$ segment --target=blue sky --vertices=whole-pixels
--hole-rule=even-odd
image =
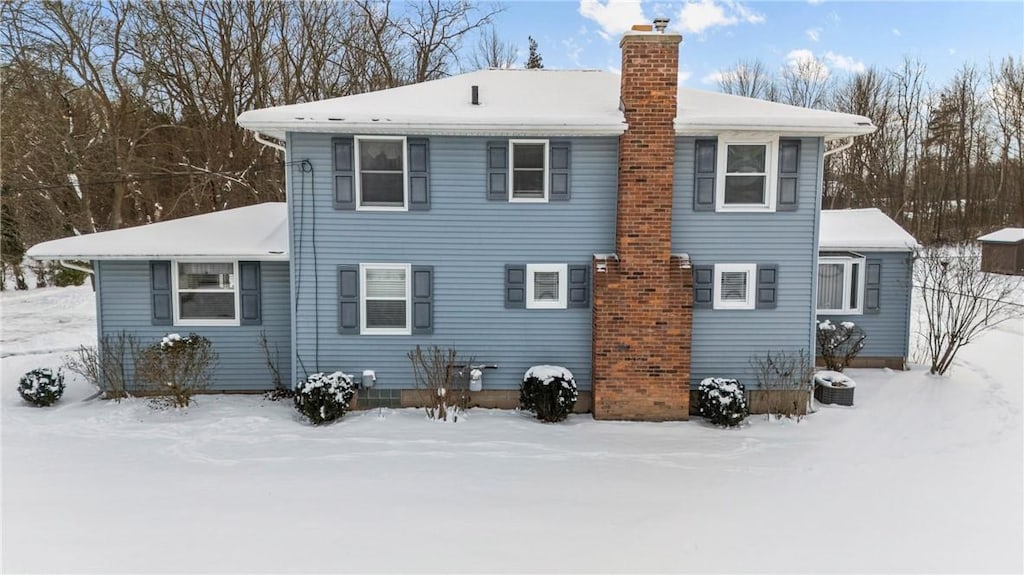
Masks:
[[[926,62],[928,80],[941,85],[965,62],[973,62],[986,69],[989,58],[997,59],[1012,54],[1019,59],[1024,51],[1024,2],[835,2],[827,0],[776,2],[740,2],[733,0],[693,0],[670,2],[623,0],[507,0],[495,23],[500,37],[520,45],[519,64],[525,61],[528,34],[536,38],[546,68],[589,68],[617,70],[619,66],[618,38],[633,23],[649,22],[657,14],[671,18],[670,28],[684,33],[680,57],[681,80],[690,87],[715,89],[714,73],[744,58],[758,57],[774,70],[796,59],[813,57],[823,63],[833,75],[840,76],[867,66],[895,68],[907,54]]]

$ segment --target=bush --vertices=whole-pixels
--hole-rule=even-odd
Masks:
[[[817,323],[817,342],[818,352],[825,362],[827,369],[835,371],[842,372],[859,353],[863,349],[866,335],[860,327],[856,326],[853,322],[845,321],[836,325],[827,319]]]
[[[579,396],[577,384],[571,372],[564,367],[547,365],[533,366],[525,373],[520,394],[520,405],[522,409],[534,412],[539,420],[546,422],[554,422],[563,421],[572,411]]]
[[[355,389],[352,377],[340,371],[329,373],[314,373],[296,384],[294,399],[294,404],[297,410],[310,420],[314,425],[318,425],[331,422],[342,417],[348,409],[349,404],[355,393]]]
[[[699,411],[701,415],[715,425],[730,426],[737,426],[745,419],[749,412],[744,386],[735,379],[713,378],[706,378],[699,384]]]
[[[65,388],[63,373],[58,369],[56,375],[50,368],[38,368],[24,374],[19,381],[18,391],[20,396],[27,402],[39,407],[43,407],[51,405],[60,399],[64,392]]]
[[[424,351],[418,344],[415,349],[406,354],[412,364],[414,385],[419,390],[429,419],[457,423],[460,414],[468,409],[469,403],[468,381],[465,376],[468,366],[473,365],[473,358],[464,361],[459,359],[457,351],[452,348],[443,349],[433,345]]]
[[[135,335],[124,331],[113,334],[105,334],[99,339],[98,346],[81,346],[72,354],[64,358],[64,368],[81,376],[99,390],[104,391],[107,397],[119,401],[134,391],[134,386],[128,376],[132,359],[139,354],[139,342]]]
[[[146,386],[148,391],[156,395],[169,398],[174,407],[187,407],[191,403],[193,395],[209,387],[212,380],[212,369],[218,358],[209,339],[194,333],[182,338],[177,332],[166,335],[160,342],[142,350],[138,354],[136,364],[136,378]]]
[[[84,272],[78,270],[67,268],[56,262],[50,264],[48,272],[52,284],[58,287],[79,286],[83,285],[88,275]]]

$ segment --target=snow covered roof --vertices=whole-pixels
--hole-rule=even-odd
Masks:
[[[978,238],[979,241],[993,243],[1016,243],[1024,241],[1024,228],[1005,228],[985,235]]]
[[[876,208],[833,210],[822,210],[819,240],[819,249],[833,249],[879,251],[909,251],[920,246],[915,238],[880,210]]]
[[[134,227],[65,238],[40,243],[30,248],[25,255],[36,260],[70,259],[81,260],[122,260],[185,257],[224,257],[234,259],[273,260],[287,260],[289,245],[286,203],[275,202],[254,205]]]
[[[238,117],[239,125],[283,140],[287,131],[421,134],[562,135],[617,135],[626,130],[625,118],[619,107],[621,77],[615,73],[591,70],[556,70],[495,69],[478,71],[413,85],[326,100],[247,111]],[[871,133],[874,129],[869,119],[862,116],[808,109],[737,96],[680,87],[676,129],[681,134],[707,135],[723,131],[781,131],[796,135],[819,135],[831,139]],[[472,104],[472,86],[479,88],[479,105]]]

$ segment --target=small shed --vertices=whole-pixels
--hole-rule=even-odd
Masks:
[[[982,247],[981,271],[1012,275],[1024,275],[1024,228],[1005,228],[977,238]]]

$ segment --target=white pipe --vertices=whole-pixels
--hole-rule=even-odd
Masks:
[[[253,131],[254,137],[256,141],[266,146],[271,147],[285,153],[286,148],[282,145],[264,138],[259,132]]]
[[[65,268],[74,270],[89,274],[94,274],[94,272],[91,268],[87,268],[64,260],[58,260],[59,265]]]
[[[852,146],[854,142],[854,137],[850,137],[848,142],[843,144],[838,147],[831,150],[826,150],[823,155],[826,157],[831,155],[845,150]]]

